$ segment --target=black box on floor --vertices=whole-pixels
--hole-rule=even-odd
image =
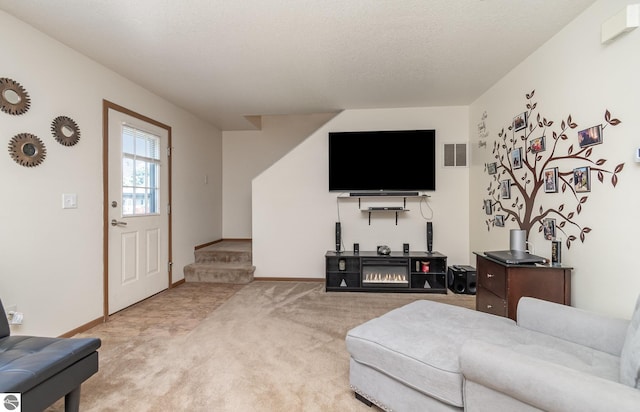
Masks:
[[[453,265],[448,268],[447,278],[448,288],[455,293],[460,294],[476,295],[477,276],[475,267],[464,265]]]

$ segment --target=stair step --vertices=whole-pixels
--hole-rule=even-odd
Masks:
[[[184,277],[186,282],[203,282],[244,284],[252,282],[255,268],[252,264],[251,241],[237,240],[228,240],[212,244],[194,251],[195,262],[184,267]]]
[[[195,263],[216,263],[220,262],[225,263],[246,263],[250,264],[252,261],[252,256],[250,251],[236,251],[214,250],[203,249],[195,251]]]
[[[222,262],[216,263],[193,263],[184,267],[185,282],[199,282],[222,283],[246,284],[253,281],[253,274],[256,268],[250,264],[239,262],[226,263]]]

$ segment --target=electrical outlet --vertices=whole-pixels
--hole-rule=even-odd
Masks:
[[[9,305],[5,307],[5,310],[8,321],[10,325],[21,325],[23,321],[24,315],[23,313],[17,311],[17,305]]]
[[[21,325],[23,322],[24,315],[20,312],[12,312],[12,318],[10,322],[13,325]]]

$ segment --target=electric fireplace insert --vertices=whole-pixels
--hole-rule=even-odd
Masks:
[[[405,288],[409,286],[408,259],[400,259],[396,258],[392,259],[374,258],[372,259],[362,259],[362,285],[368,287],[403,287]]]

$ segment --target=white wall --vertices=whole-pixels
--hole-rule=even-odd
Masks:
[[[193,260],[193,246],[221,235],[221,134],[218,130],[17,20],[0,11],[0,36],[7,40],[0,43],[0,53],[3,57],[0,76],[14,79],[25,87],[31,98],[31,109],[20,117],[1,113],[0,129],[5,149],[0,159],[0,190],[3,202],[0,208],[0,224],[2,228],[0,239],[0,297],[5,305],[16,305],[25,316],[24,324],[12,331],[17,334],[60,335],[101,317],[103,308],[102,206],[102,100],[107,99],[173,127],[173,164],[173,228],[174,281],[182,278],[182,267]],[[34,133],[47,147],[47,157],[41,165],[33,168],[22,167],[12,160],[6,150],[6,145],[13,136],[21,132]],[[64,147],[53,139],[50,129],[51,120],[60,115],[68,116],[78,122],[82,138],[76,146]],[[60,207],[62,193],[77,193],[79,208],[64,210]],[[204,174],[209,175],[209,185],[202,184]]]
[[[470,110],[470,134],[473,144],[470,192],[470,237],[472,251],[509,248],[509,226],[487,230],[482,202],[487,196],[488,177],[483,165],[491,160],[492,145],[502,127],[507,127],[514,116],[526,110],[525,94],[535,90],[536,111],[555,123],[550,130],[558,131],[562,120],[571,115],[578,128],[569,131],[564,153],[571,143],[577,148],[577,131],[603,122],[606,109],[623,122],[616,127],[608,126],[604,132],[604,143],[593,147],[593,159],[609,159],[604,166],[611,169],[620,163],[625,162],[617,187],[612,187],[609,174],[605,175],[605,184],[600,184],[594,172],[592,176],[592,189],[582,211],[576,220],[592,229],[583,243],[575,240],[569,249],[563,244],[563,263],[573,267],[572,305],[628,318],[640,289],[640,278],[637,267],[637,233],[640,205],[640,164],[633,162],[633,153],[640,144],[640,76],[640,30],[635,30],[606,45],[600,44],[600,27],[603,22],[621,10],[629,2],[621,0],[598,1],[471,105]],[[575,210],[575,201],[570,194],[543,194],[540,198],[545,207],[565,203],[568,210]],[[533,242],[536,254],[550,258],[550,242],[543,239],[536,227],[529,239]],[[477,125],[487,111],[488,143],[486,148],[478,148]],[[560,163],[560,168],[569,169],[587,164],[576,164],[565,161]]]
[[[225,239],[236,238],[252,238],[251,199],[251,183],[253,179],[331,118],[337,113],[321,113],[304,115],[280,115],[262,116],[261,129],[252,131],[223,131],[223,235]]]
[[[327,250],[335,250],[334,230],[339,206],[345,249],[351,250],[354,242],[360,243],[361,250],[374,250],[376,245],[385,244],[396,250],[402,250],[402,243],[410,243],[412,250],[426,250],[425,223],[417,200],[411,200],[408,206],[412,211],[401,214],[396,227],[394,215],[374,216],[369,227],[367,214],[359,211],[356,200],[343,200],[337,205],[337,193],[328,193],[328,131],[412,129],[435,129],[438,149],[436,191],[431,193],[429,204],[434,213],[434,249],[448,256],[451,264],[469,264],[468,233],[468,168],[442,168],[441,145],[445,142],[465,143],[468,139],[467,120],[469,110],[465,107],[442,107],[435,108],[382,109],[374,110],[347,110],[335,117],[253,181],[253,258],[257,277],[300,277],[325,278],[324,257]],[[423,213],[429,217],[430,211],[423,206]]]

